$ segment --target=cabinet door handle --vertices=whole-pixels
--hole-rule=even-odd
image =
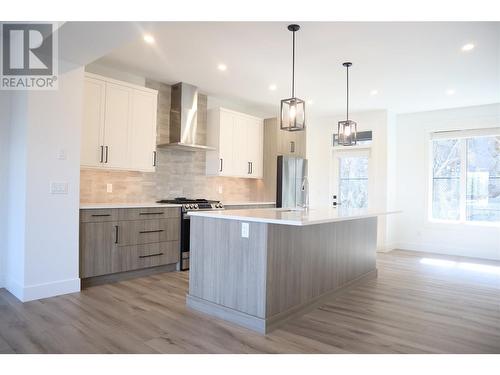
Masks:
[[[145,255],[140,255],[139,258],[145,258],[157,256],[160,256],[164,254],[165,253],[162,252],[153,254]]]
[[[104,147],[102,144],[100,147],[100,163],[103,163],[104,157]]]
[[[153,151],[153,166],[156,167],[157,165],[157,152],[155,151]]]
[[[247,174],[251,174],[251,162],[248,162]]]
[[[105,146],[105,163],[108,163],[108,150],[109,152],[108,146]]]
[[[139,215],[162,215],[165,213],[163,212],[143,212],[139,213]]]
[[[220,167],[219,172],[222,172],[223,170],[223,158],[220,158]]]
[[[115,244],[118,244],[119,238],[119,227],[117,224],[115,227]]]
[[[253,162],[250,162],[250,174],[253,174]]]
[[[295,143],[296,142],[292,141],[290,143],[290,149],[291,153],[294,153],[295,151]]]
[[[138,232],[141,234],[152,233],[159,233],[165,231],[163,230],[150,230],[146,231],[142,231]]]
[[[93,214],[90,216],[95,217],[108,217],[112,215],[108,214]]]

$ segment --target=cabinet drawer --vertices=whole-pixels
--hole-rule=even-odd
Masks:
[[[118,209],[118,220],[142,220],[157,219],[176,218],[180,218],[180,207],[171,207],[173,208],[165,207],[149,207],[145,208],[123,209]]]
[[[118,210],[114,209],[84,209],[80,211],[80,222],[103,222],[116,221],[118,217]]]
[[[180,238],[180,216],[175,218],[132,221],[123,221],[119,223],[118,232],[118,237],[117,245],[119,246],[136,245],[169,241],[178,241]]]
[[[118,247],[114,249],[112,265],[112,273],[121,272],[157,266],[175,263],[179,262],[180,242],[178,241],[170,241],[166,242],[156,243],[142,245],[124,246]]]

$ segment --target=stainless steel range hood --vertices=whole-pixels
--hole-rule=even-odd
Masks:
[[[197,134],[198,120],[198,91],[197,87],[181,82],[172,86],[171,91],[171,105],[170,114],[169,137],[169,143],[163,144],[159,144],[158,147],[171,147],[188,151],[205,151],[214,150],[214,148],[201,144]]]

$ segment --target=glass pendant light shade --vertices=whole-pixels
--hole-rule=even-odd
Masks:
[[[338,136],[337,140],[339,145],[344,146],[349,146],[356,145],[357,141],[357,123],[351,120],[344,121],[338,121]]]
[[[353,64],[350,62],[344,62],[342,65],[346,68],[347,78],[346,97],[347,101],[346,120],[338,122],[338,133],[337,139],[338,145],[345,146],[351,146],[356,145],[357,141],[357,124],[355,121],[349,120],[349,68]]]
[[[299,131],[304,130],[305,126],[305,102],[298,98],[290,98],[281,100],[280,117],[280,126],[281,130],[294,131]]]
[[[281,100],[280,113],[280,129],[287,131],[301,131],[305,129],[305,104],[304,100],[295,97],[295,81],[294,77],[295,69],[295,32],[299,30],[301,26],[294,24],[288,26],[288,30],[293,33],[292,65],[292,94],[290,98]]]

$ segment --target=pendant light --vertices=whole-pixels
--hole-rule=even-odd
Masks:
[[[301,131],[305,129],[305,102],[301,99],[295,97],[295,34],[300,28],[300,26],[296,24],[292,24],[288,26],[288,30],[292,32],[293,37],[292,41],[293,45],[292,50],[292,86],[291,84],[292,92],[290,98],[281,100],[280,117],[280,129],[288,131]]]
[[[357,141],[357,123],[349,119],[349,68],[353,64],[350,62],[344,62],[342,65],[346,67],[347,79],[347,91],[346,89],[347,97],[347,102],[346,121],[338,121],[338,135],[337,139],[338,141],[338,145],[347,146],[351,146],[356,145]]]

